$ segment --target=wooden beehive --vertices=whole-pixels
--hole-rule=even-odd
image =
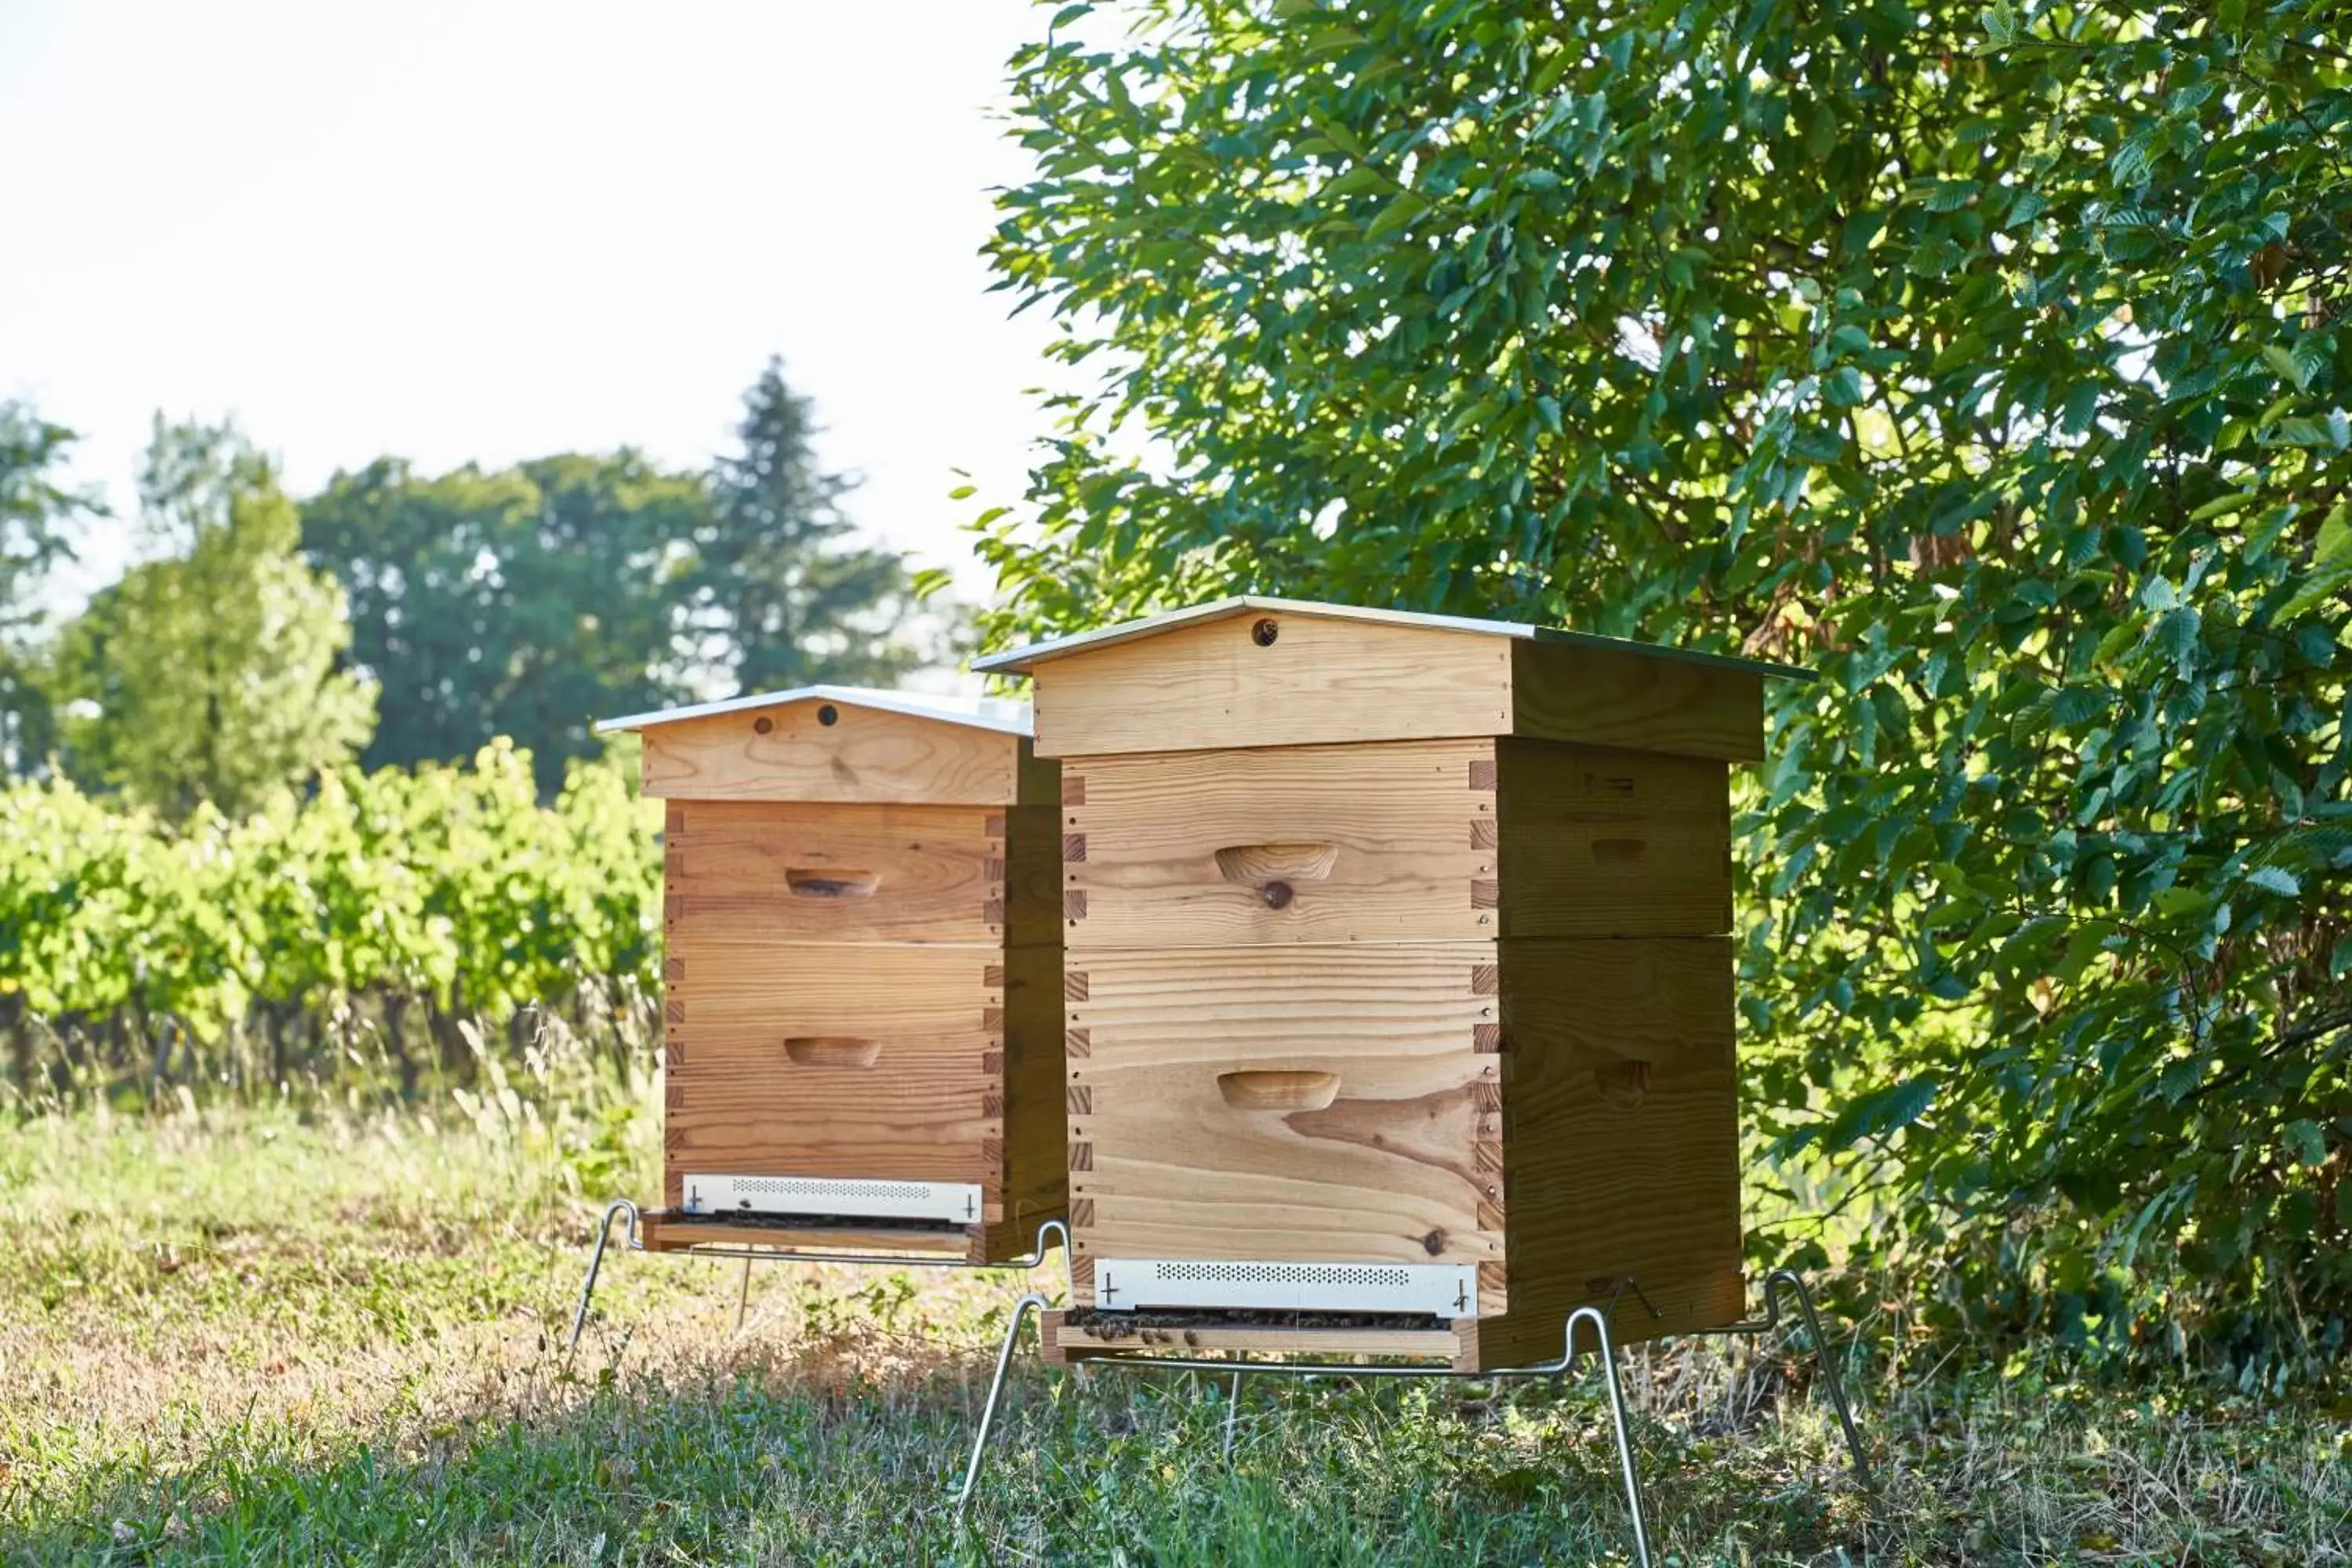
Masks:
[[[1624,1341],[1727,1324],[1743,1314],[1727,767],[1762,755],[1762,680],[1794,669],[1513,625],[1240,597],[996,656],[979,668],[1033,674],[1038,754],[1060,759],[1070,1194],[1078,1302],[1046,1321],[1055,1358],[1188,1348],[1441,1355],[1463,1370],[1527,1364],[1559,1355],[1568,1312],[1612,1300]]]
[[[642,732],[644,793],[665,799],[665,1194],[644,1226],[647,1247],[674,1249],[717,1243],[929,1251],[998,1262],[1027,1253],[1043,1221],[1066,1213],[1055,764],[1033,758],[1026,704],[817,687],[610,721],[599,728]]]

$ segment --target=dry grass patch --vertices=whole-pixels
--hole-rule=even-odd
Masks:
[[[1311,1392],[1253,1384],[1234,1468],[1218,1463],[1223,1390],[1212,1380],[1049,1375],[1025,1357],[981,1505],[961,1534],[947,1512],[1014,1277],[761,1267],[740,1333],[736,1265],[626,1254],[608,1263],[596,1319],[576,1358],[561,1351],[604,1187],[651,1187],[650,1118],[605,1107],[551,1112],[46,1121],[0,1131],[0,1222],[18,1243],[0,1259],[0,1558],[29,1562],[1033,1563],[1402,1564],[1622,1561],[1625,1540],[1605,1410],[1591,1385],[1325,1384]],[[2032,1563],[2325,1563],[2352,1560],[2347,1424],[2339,1411],[2086,1390],[2017,1366],[2002,1376],[1876,1375],[1863,1391],[1887,1489],[1876,1506],[1843,1480],[1835,1425],[1811,1394],[1811,1360],[1790,1344],[1728,1351],[1703,1342],[1629,1358],[1656,1533],[1680,1564]]]

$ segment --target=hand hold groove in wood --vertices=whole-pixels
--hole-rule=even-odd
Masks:
[[[869,898],[878,889],[880,879],[877,874],[862,869],[835,868],[788,868],[785,872],[786,885],[791,893],[799,897],[815,899]]]
[[[804,1067],[871,1068],[880,1058],[880,1041],[870,1038],[834,1036],[830,1037],[790,1037],[785,1041],[785,1052],[791,1062]]]
[[[1320,1110],[1331,1105],[1341,1084],[1338,1072],[1301,1070],[1253,1069],[1226,1072],[1217,1078],[1218,1091],[1227,1106],[1243,1110]]]
[[[1258,886],[1269,881],[1295,882],[1325,880],[1330,876],[1339,857],[1339,846],[1332,843],[1273,843],[1230,846],[1214,850],[1214,857],[1221,877],[1227,882],[1245,886]]]

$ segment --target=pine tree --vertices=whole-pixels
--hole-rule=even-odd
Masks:
[[[46,617],[38,596],[50,569],[74,558],[71,527],[77,516],[103,511],[94,496],[60,487],[55,476],[77,434],[43,419],[26,404],[0,402],[0,762],[22,770],[38,766],[52,740],[47,702],[33,677],[34,650]]]
[[[818,431],[812,403],[787,386],[780,360],[772,358],[745,397],[745,414],[738,427],[739,450],[714,464],[710,528],[698,544],[689,622],[693,641],[729,671],[738,692],[774,689],[820,681],[886,686],[925,661],[927,650],[908,635],[919,616],[908,573],[897,554],[848,542],[853,528],[840,504],[857,480],[820,468],[813,444]]]

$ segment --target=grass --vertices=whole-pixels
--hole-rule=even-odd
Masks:
[[[498,1090],[427,1113],[250,1111],[147,1119],[45,1118],[0,1130],[0,1562],[1050,1563],[1376,1565],[1619,1562],[1627,1552],[1606,1412],[1596,1385],[1334,1384],[1248,1392],[1235,1464],[1221,1464],[1222,1387],[1212,1379],[1049,1374],[1025,1355],[970,1529],[958,1532],[948,1510],[1016,1279],[767,1267],[757,1273],[747,1326],[737,1333],[735,1265],[627,1255],[608,1267],[596,1325],[574,1359],[561,1353],[597,1198],[652,1184],[651,1118],[623,1105],[534,1106]],[[1665,1560],[1682,1563],[2323,1563],[2352,1561],[2352,1411],[2078,1387],[2024,1368],[2002,1377],[1877,1373],[1859,1388],[1886,1489],[1874,1506],[1843,1480],[1834,1426],[1804,1387],[1811,1362],[1790,1345],[1732,1353],[1704,1342],[1629,1358],[1654,1524]]]

